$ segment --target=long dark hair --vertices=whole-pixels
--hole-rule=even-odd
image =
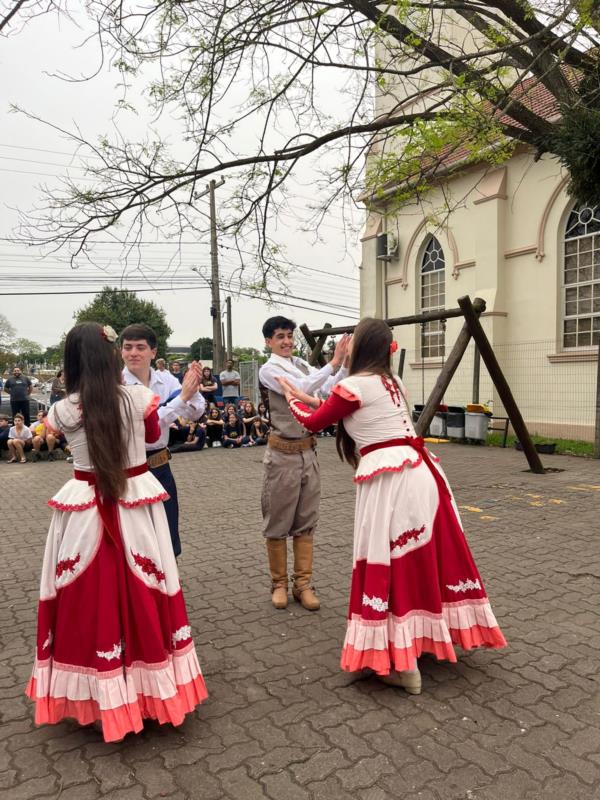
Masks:
[[[364,318],[356,327],[353,335],[352,348],[349,366],[349,375],[360,373],[368,373],[386,376],[393,380],[390,348],[393,338],[391,330],[383,320],[371,318]],[[355,469],[358,465],[359,459],[354,441],[346,431],[342,419],[337,424],[336,447],[341,460],[345,460]]]
[[[121,387],[122,380],[118,351],[104,336],[102,327],[98,323],[90,322],[77,325],[69,331],[65,340],[64,361],[65,388],[68,395],[78,392],[82,411],[82,423],[85,430],[90,458],[94,469],[98,490],[103,497],[116,500],[124,490],[126,481],[127,443],[122,417],[124,399],[129,399]]]

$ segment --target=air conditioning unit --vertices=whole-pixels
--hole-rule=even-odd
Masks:
[[[399,247],[398,239],[391,233],[383,233],[376,236],[376,259],[384,261],[390,261],[393,259],[398,257]]]

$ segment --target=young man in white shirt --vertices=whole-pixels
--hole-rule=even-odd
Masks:
[[[170,499],[164,502],[175,556],[181,554],[181,545],[178,526],[179,512],[176,484],[169,465],[170,454],[168,449],[169,425],[180,416],[194,421],[200,418],[204,411],[206,401],[198,391],[201,375],[201,366],[195,362],[191,363],[181,383],[167,371],[162,372],[152,369],[151,364],[157,353],[157,340],[154,331],[146,324],[133,324],[126,327],[121,334],[121,353],[125,366],[123,373],[124,384],[133,384],[140,383],[151,389],[160,399],[158,411],[161,435],[158,441],[147,446],[147,462],[150,470],[163,486]]]
[[[259,379],[262,388],[268,392],[269,411],[272,428],[263,462],[264,470],[262,505],[266,543],[272,583],[272,602],[275,608],[286,608],[288,600],[287,539],[292,536],[294,556],[293,597],[309,610],[319,610],[320,604],[311,582],[313,561],[313,536],[319,518],[320,479],[315,437],[299,425],[291,414],[277,378],[284,377],[292,384],[309,394],[326,393],[348,373],[343,366],[349,337],[343,337],[336,347],[332,361],[321,369],[316,369],[301,359],[293,356],[295,322],[284,317],[278,316],[267,319],[262,328],[266,344],[271,351],[271,358],[260,368]]]

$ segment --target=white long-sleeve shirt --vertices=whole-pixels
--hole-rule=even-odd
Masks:
[[[158,414],[161,434],[159,440],[146,446],[147,451],[153,451],[168,446],[170,425],[179,417],[194,421],[200,418],[205,408],[205,401],[202,395],[198,392],[187,402],[183,401],[179,395],[169,400],[172,394],[181,390],[181,385],[175,377],[166,371],[161,372],[151,368],[149,387],[153,393],[159,397],[161,404],[158,410]],[[123,370],[124,383],[129,385],[142,383],[126,366]]]
[[[282,388],[276,377],[284,377],[295,387],[311,395],[327,395],[336,383],[349,375],[344,366],[334,374],[331,364],[326,364],[323,368],[317,369],[298,357],[285,358],[272,353],[269,359],[259,370],[259,381],[270,390],[283,395]],[[308,374],[299,369],[298,364],[303,365]]]

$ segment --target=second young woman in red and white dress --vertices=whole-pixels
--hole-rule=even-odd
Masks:
[[[44,554],[38,610],[37,650],[32,676],[26,691],[35,704],[35,723],[56,723],[72,717],[81,724],[99,723],[106,741],[121,740],[127,733],[140,731],[146,718],[178,725],[207,695],[190,630],[163,502],[168,496],[146,465],[145,442],[156,442],[160,434],[157,410],[159,399],[143,385],[122,386],[115,332],[92,322],[73,327],[65,341],[65,373],[67,397],[51,406],[47,422],[48,430],[65,433],[73,457],[74,475],[48,503],[54,510]]]
[[[357,483],[353,569],[347,628],[341,661],[342,669],[349,671],[372,670],[385,681],[417,695],[422,690],[417,658],[424,652],[455,662],[454,644],[466,650],[480,646],[498,648],[506,645],[465,538],[456,504],[441,466],[415,433],[401,380],[391,372],[392,333],[382,320],[365,319],[357,326],[352,342],[348,377],[338,383],[325,403],[302,393],[281,379],[293,416],[313,433],[338,421],[338,453],[357,469],[353,480]]]

